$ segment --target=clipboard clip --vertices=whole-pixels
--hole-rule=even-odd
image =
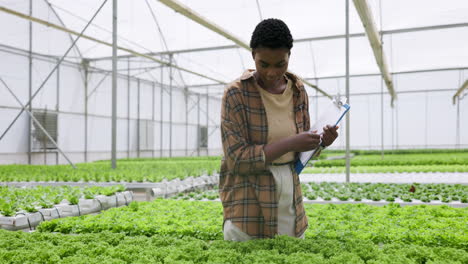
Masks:
[[[340,97],[342,96],[338,93],[337,95],[333,97],[332,101],[337,108],[341,108],[345,103],[346,105],[347,99],[346,97]]]

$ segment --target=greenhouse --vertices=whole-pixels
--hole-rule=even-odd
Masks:
[[[468,87],[468,1],[343,0],[243,0],[237,1],[123,0],[0,0],[0,219],[0,263],[468,263]]]

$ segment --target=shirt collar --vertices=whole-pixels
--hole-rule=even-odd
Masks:
[[[289,72],[286,72],[285,75],[286,79],[293,81],[293,87],[298,90],[300,91],[304,90],[302,81],[295,75]],[[255,69],[248,69],[241,75],[240,80],[243,81],[253,78],[253,74],[255,73]]]

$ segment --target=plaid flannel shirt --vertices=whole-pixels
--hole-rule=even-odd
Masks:
[[[222,142],[224,155],[221,165],[219,188],[220,196],[223,206],[224,221],[229,220],[249,236],[256,238],[273,238],[278,232],[278,201],[276,197],[277,190],[274,178],[265,161],[263,149],[267,142],[268,130],[267,115],[261,97],[255,85],[253,74],[254,70],[247,70],[241,77],[227,86],[222,100],[221,127]],[[310,130],[310,121],[308,109],[308,97],[303,84],[298,77],[288,72],[286,76],[293,81],[293,100],[297,133]],[[296,210],[295,231],[296,237],[300,237],[308,227],[308,223],[303,204],[303,198],[299,178],[293,168],[294,198],[294,206]]]

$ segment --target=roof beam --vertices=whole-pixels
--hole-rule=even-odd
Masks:
[[[162,3],[177,12],[192,20],[201,25],[229,39],[238,45],[246,49],[250,49],[249,45],[248,45],[240,39],[236,37],[232,34],[228,32],[224,29],[212,22],[202,17],[202,16],[186,6],[174,0],[158,0]]]
[[[170,51],[152,52],[144,53],[145,55],[152,56],[168,55],[175,54],[187,53],[196,52],[200,52],[216,50],[231,49],[235,49],[240,47],[236,45],[225,45],[223,46],[218,46],[208,47],[189,49],[176,50]],[[106,57],[92,58],[88,59],[91,61],[108,60],[112,58],[110,55]],[[122,55],[118,56],[119,59],[124,58],[131,58],[135,56],[130,54],[131,55]]]
[[[34,17],[0,6],[0,11],[22,18],[36,23],[41,24],[47,27],[50,27],[63,32],[66,32],[72,35],[78,36],[81,34],[74,31],[58,25],[49,22],[38,18]],[[136,56],[145,58],[156,62],[160,64],[178,69],[185,72],[193,74],[206,79],[214,81],[221,84],[226,84],[226,82],[189,70],[178,66],[155,58],[132,50],[127,48],[124,48],[119,46],[118,49],[127,52]],[[82,34],[81,37],[106,46],[112,47],[112,43],[109,43],[95,38],[87,35]]]
[[[227,38],[231,40],[238,45],[251,52],[251,47],[237,37],[233,35],[219,26],[203,17],[188,7],[182,4],[175,0],[158,0],[162,3],[177,12],[181,14],[199,24]],[[312,84],[306,80],[303,80],[304,83],[311,87],[315,89],[319,92],[332,99],[332,96],[327,93],[321,89],[317,86]]]
[[[427,69],[415,70],[399,71],[391,72],[392,75],[407,74],[422,73],[433,72],[448,71],[463,70],[467,70],[468,68],[468,67],[451,67],[449,68],[435,68]],[[329,79],[344,78],[347,76],[343,75],[327,75],[329,76],[308,77],[304,79],[309,80],[318,80]],[[363,73],[361,74],[351,74],[350,77],[362,77],[379,76],[382,74],[378,73]]]
[[[373,19],[372,13],[367,0],[353,0],[356,9],[359,15],[364,27],[375,57],[376,61],[391,97],[391,105],[393,106],[394,101],[397,96],[394,89],[391,75],[388,69],[388,67],[383,49],[382,43],[379,38],[379,34]]]
[[[464,83],[457,91],[453,97],[453,102],[454,106],[456,103],[456,98],[460,98],[460,94],[461,95],[463,91],[468,89],[468,78]]]
[[[432,30],[449,29],[451,28],[468,27],[468,23],[457,23],[451,24],[430,26],[418,27],[406,28],[391,30],[387,30],[378,32],[383,35],[416,32]],[[168,51],[157,52],[143,53],[150,56],[164,55],[184,53],[197,52],[209,51],[227,49],[235,49],[240,47],[236,45],[224,45],[222,46],[218,46],[199,48]],[[294,43],[318,41],[337,39],[341,39],[347,37],[341,33],[337,35],[333,35],[305,38],[295,39]],[[351,38],[364,37],[367,35],[364,33],[355,33],[348,36]],[[110,55],[109,57],[93,58],[89,59],[90,61],[105,60],[111,59]],[[134,57],[134,55],[121,55],[117,58],[129,58]]]

